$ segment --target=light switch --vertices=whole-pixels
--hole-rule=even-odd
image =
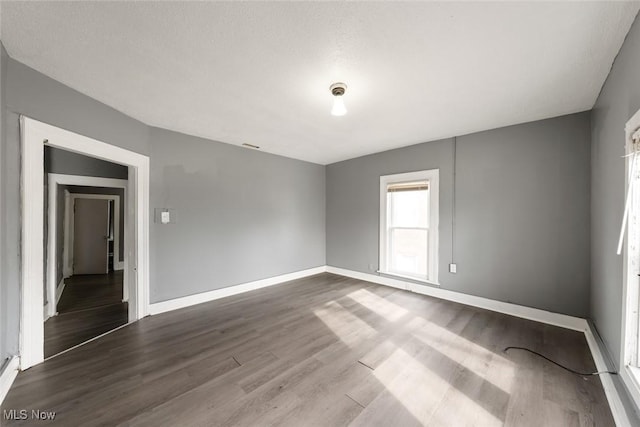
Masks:
[[[168,211],[165,211],[161,212],[161,222],[162,224],[166,224],[170,223],[170,212]]]

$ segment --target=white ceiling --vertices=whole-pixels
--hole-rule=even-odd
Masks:
[[[122,3],[10,2],[2,2],[2,40],[10,56],[61,82],[147,124],[232,144],[252,143],[264,151],[322,164],[431,140],[591,109],[614,59],[639,8],[639,2],[423,3],[199,3],[135,2]],[[332,102],[329,85],[338,80],[349,85],[344,97],[349,113],[342,118],[329,115]]]

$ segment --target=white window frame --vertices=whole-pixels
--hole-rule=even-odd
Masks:
[[[623,286],[622,329],[621,356],[619,374],[636,404],[640,407],[640,345],[638,341],[638,331],[640,320],[640,306],[638,298],[640,291],[640,278],[632,269],[631,257],[633,252],[629,249],[633,243],[630,234],[631,227],[628,222],[624,235],[625,239],[623,262]],[[627,123],[625,127],[625,154],[632,153],[632,136],[640,127],[640,109]],[[630,160],[625,160],[625,189],[631,184],[630,169]],[[637,158],[636,165],[640,164],[640,158]],[[633,157],[625,157],[629,159]]]
[[[380,176],[380,221],[379,228],[380,232],[379,249],[379,273],[426,283],[439,286],[438,279],[439,203],[439,169],[432,169],[420,171]],[[389,270],[388,265],[389,260],[388,253],[387,225],[388,211],[389,207],[387,201],[387,189],[389,185],[409,182],[422,181],[429,181],[429,220],[428,243],[428,276],[424,278],[408,275],[399,274]]]

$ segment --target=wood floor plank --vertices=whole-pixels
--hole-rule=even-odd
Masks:
[[[19,374],[1,409],[37,409],[57,412],[56,419],[47,425],[204,426],[281,426],[496,425],[612,426],[613,420],[599,378],[574,376],[528,353],[502,350],[508,345],[531,347],[581,371],[595,369],[587,344],[580,333],[331,274],[323,274],[143,319]],[[4,420],[2,425],[34,425],[34,420]]]
[[[100,275],[78,275],[65,279],[65,288],[57,306],[58,314],[48,319],[45,323],[44,333],[45,337],[44,350],[45,357],[49,357],[117,328],[127,323],[128,319],[128,310],[127,303],[122,302],[123,271]]]

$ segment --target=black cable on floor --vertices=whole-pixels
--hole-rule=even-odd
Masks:
[[[586,373],[577,371],[565,366],[560,364],[544,355],[537,352],[533,350],[523,347],[509,346],[502,351],[506,352],[510,349],[514,349],[526,351],[543,358],[548,361],[568,371],[577,375],[584,376],[591,376],[603,374],[608,374],[617,375],[617,372],[607,371],[594,372]]]

